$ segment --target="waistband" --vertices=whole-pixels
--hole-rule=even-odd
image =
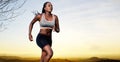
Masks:
[[[51,27],[40,27],[40,29],[54,29]]]

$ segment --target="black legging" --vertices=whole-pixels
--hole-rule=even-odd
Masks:
[[[48,45],[52,46],[52,41],[51,36],[47,36],[43,34],[40,34],[40,32],[37,36],[36,41],[37,45],[41,48],[44,49],[42,48],[46,45]]]

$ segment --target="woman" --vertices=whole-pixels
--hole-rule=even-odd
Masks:
[[[42,49],[42,53],[40,62],[49,62],[49,61],[53,55],[53,51],[51,47],[52,45],[52,30],[56,31],[58,33],[60,31],[59,26],[59,21],[57,16],[52,14],[51,11],[52,13],[53,7],[51,3],[52,2],[45,2],[42,9],[42,13],[41,14],[37,14],[31,22],[29,26],[29,40],[32,41],[33,41],[33,38],[31,34],[33,26],[36,21],[39,21],[40,25],[40,30],[37,36],[36,41],[37,45]]]

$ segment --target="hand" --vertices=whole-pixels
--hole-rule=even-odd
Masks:
[[[33,38],[31,34],[29,34],[29,40],[32,41],[33,41]]]

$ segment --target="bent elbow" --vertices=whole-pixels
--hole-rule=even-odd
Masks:
[[[56,32],[59,33],[60,31],[60,29],[57,29]]]

